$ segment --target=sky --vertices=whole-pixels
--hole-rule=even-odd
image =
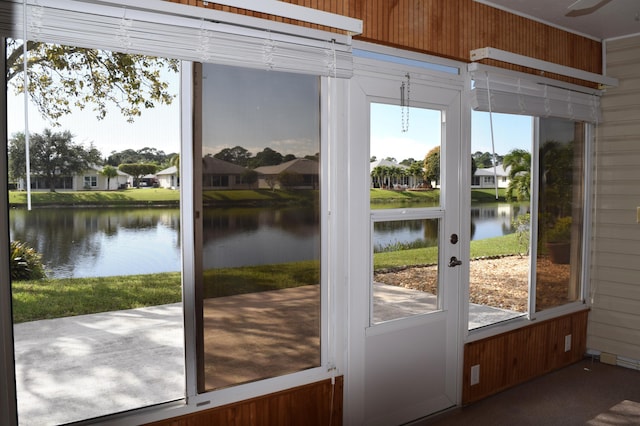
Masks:
[[[441,133],[440,128],[440,115],[439,111],[412,107],[409,111],[409,129],[406,133],[402,131],[402,110],[400,106],[373,103],[371,109],[371,120],[370,153],[378,159],[382,159],[390,157],[394,158],[399,162],[407,158],[423,159],[430,150],[440,144]],[[514,148],[520,148],[531,151],[532,129],[532,117],[492,113],[493,135],[496,154],[504,155]],[[488,113],[472,112],[472,153],[477,151],[486,152],[492,152],[491,128]]]
[[[318,153],[320,144],[320,123],[319,80],[317,76],[231,67],[222,65],[207,64],[203,65],[203,154],[216,153],[225,148],[240,146],[246,149],[254,156],[268,146],[283,155],[292,154],[300,158]]]

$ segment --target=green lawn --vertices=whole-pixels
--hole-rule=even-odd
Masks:
[[[159,305],[179,302],[181,298],[181,280],[178,272],[154,274],[89,278],[28,280],[12,283],[14,322],[22,322]],[[287,288],[318,283],[319,279],[318,261],[307,261],[239,268],[224,268],[206,272],[204,278],[204,294],[207,298]],[[430,247],[375,254],[375,269],[417,265],[434,264],[437,260],[437,248]],[[515,236],[511,235],[471,242],[471,258],[520,253]]]
[[[425,248],[421,248],[378,253],[374,254],[374,263],[376,269],[401,267],[411,265],[425,265],[437,263],[438,252],[436,247],[429,247]],[[519,247],[515,234],[510,234],[505,236],[485,239],[471,242],[470,246],[471,258],[518,254],[524,251]]]
[[[30,321],[86,314],[121,310],[179,302],[181,298],[181,283],[180,272],[126,276],[62,279],[49,279],[26,281],[16,281],[12,283],[14,320],[16,323]]]
[[[130,188],[132,189],[107,191],[77,191],[61,192],[35,191],[31,193],[31,199],[32,205],[116,205],[139,204],[176,204],[179,202],[180,192],[176,190],[157,188],[140,188],[142,189]],[[23,191],[9,191],[9,204],[13,206],[27,204],[27,193]]]
[[[71,191],[59,192],[35,191],[31,193],[32,205],[116,205],[139,204],[175,204],[179,202],[180,192],[176,190],[159,188],[132,188],[124,190],[102,191]],[[304,190],[300,191],[268,190],[218,190],[204,191],[203,200],[213,202],[275,202],[312,201],[317,191]],[[378,189],[370,189],[370,197],[372,204],[399,203],[424,203],[433,206],[439,199],[440,191],[436,189],[431,191],[397,191]],[[471,190],[472,202],[496,202],[494,189]],[[9,191],[9,205],[14,206],[27,205],[27,194],[23,191]],[[498,201],[504,202],[505,189],[500,189]]]
[[[396,191],[376,188],[370,190],[370,200],[373,208],[389,206],[394,207],[408,204],[430,206],[437,205],[440,198],[440,190],[436,189],[427,191]],[[471,197],[472,203],[506,202],[506,189],[498,189],[498,199],[496,199],[495,189],[475,189],[471,191]]]

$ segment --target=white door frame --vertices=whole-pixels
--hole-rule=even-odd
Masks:
[[[444,318],[447,326],[442,331],[446,344],[447,367],[450,371],[446,386],[449,404],[453,406],[461,404],[462,345],[466,324],[461,317],[461,295],[465,294],[461,279],[469,265],[447,271],[453,280],[443,288],[445,311],[410,318],[389,324],[370,326],[370,254],[369,187],[369,103],[372,98],[360,84],[363,79],[394,79],[399,82],[410,71],[412,84],[425,85],[433,89],[435,99],[439,96],[436,92],[456,93],[446,124],[448,143],[442,146],[443,158],[441,168],[445,180],[459,182],[460,188],[442,188],[443,205],[447,216],[441,237],[440,256],[441,269],[446,268],[445,260],[453,256],[467,260],[469,231],[462,224],[464,219],[468,220],[468,195],[470,172],[462,169],[470,167],[470,161],[460,152],[469,152],[467,132],[469,122],[464,104],[463,64],[420,55],[411,55],[417,60],[460,69],[457,75],[423,67],[414,63],[386,62],[356,55],[354,59],[355,76],[350,83],[349,137],[348,150],[349,164],[348,193],[348,239],[349,265],[347,363],[345,386],[345,424],[383,424],[399,419],[391,406],[385,408],[390,414],[371,413],[371,401],[367,401],[367,383],[372,383],[365,371],[377,362],[371,348],[382,349],[409,328],[420,330]],[[405,417],[402,421],[408,421],[447,407],[444,401],[433,404],[424,402],[412,407],[398,407]],[[459,242],[455,245],[447,243],[451,233],[459,234]],[[406,53],[389,49],[396,59]],[[391,370],[406,373],[406,368],[394,366]],[[417,345],[418,350],[429,347],[423,342]],[[370,337],[389,335],[374,342]]]

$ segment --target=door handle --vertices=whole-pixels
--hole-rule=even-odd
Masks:
[[[457,257],[453,256],[450,259],[448,266],[450,267],[454,267],[458,266],[462,264],[462,261],[458,260]]]

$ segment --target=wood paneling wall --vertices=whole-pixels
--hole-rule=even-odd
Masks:
[[[640,361],[640,227],[637,216],[637,208],[640,202],[640,36],[628,38],[607,42],[607,72],[619,79],[619,87],[607,89],[601,99],[603,122],[598,127],[598,135],[595,143],[597,176],[595,183],[593,240],[592,251],[591,287],[593,295],[592,311],[588,325],[588,348]]]
[[[588,317],[588,310],[533,324],[529,326],[482,340],[466,344],[464,350],[463,390],[462,399],[463,404],[471,403],[528,380],[576,362],[583,358],[586,347],[586,332]],[[470,372],[473,365],[480,365],[480,379],[478,384],[470,385]],[[572,340],[571,349],[565,353],[565,336],[570,334]]]
[[[328,380],[291,389],[199,412],[177,418],[169,419],[149,424],[151,426],[283,426],[289,425],[322,426],[330,425],[341,426],[343,414],[343,376],[335,378],[335,386]]]
[[[470,51],[478,48],[491,47],[595,73],[602,73],[602,54],[600,42],[568,32],[470,0],[282,0],[295,4],[363,20],[363,34],[354,38],[366,41],[468,62],[470,61]],[[482,61],[488,64],[524,72],[537,73],[533,70],[494,61]],[[214,5],[211,1],[207,7],[262,17],[269,16]],[[549,77],[593,87],[593,84],[561,76],[545,74]],[[205,7],[202,0],[169,0],[175,2]],[[289,20],[274,17],[268,18],[293,23]]]

